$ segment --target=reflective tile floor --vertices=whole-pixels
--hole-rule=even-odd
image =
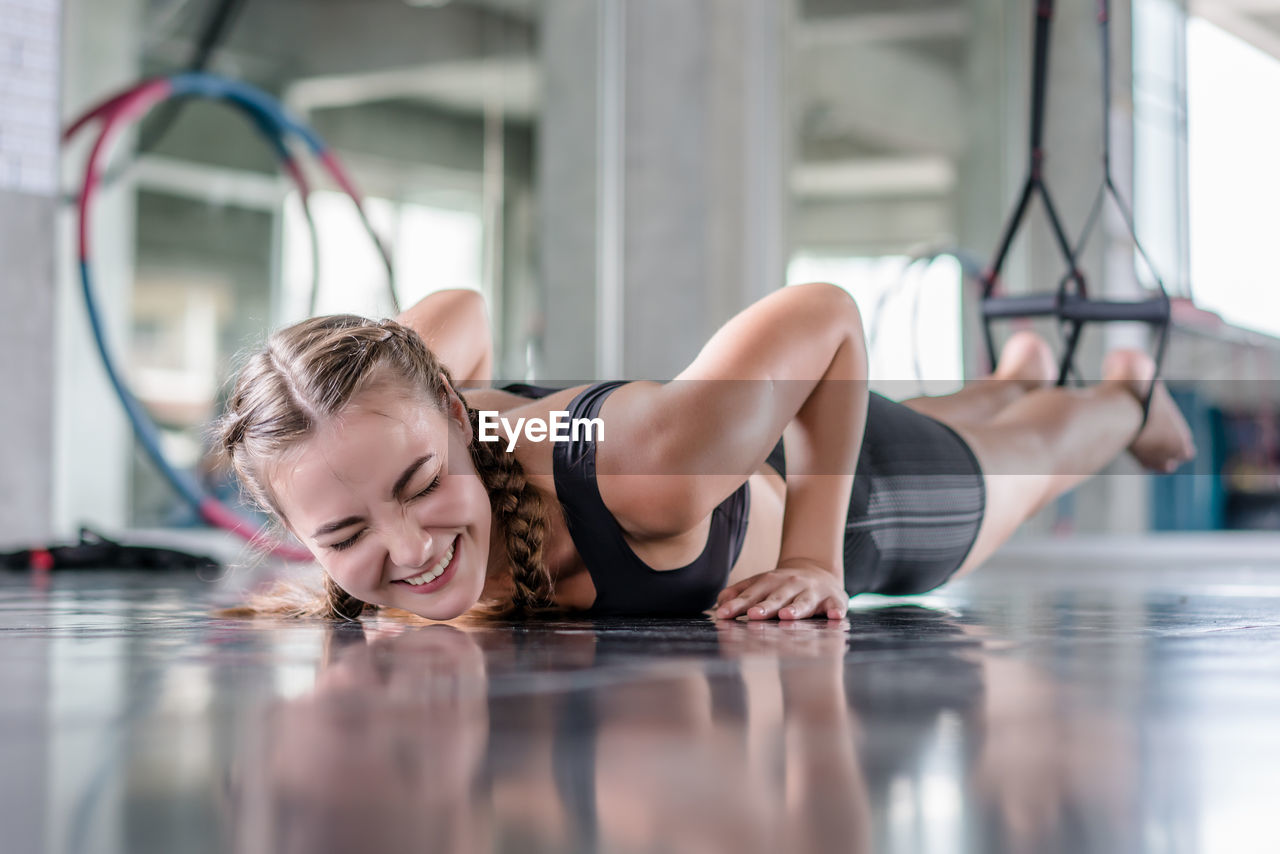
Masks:
[[[193,578],[101,573],[0,575],[0,848],[5,852],[572,852],[1124,852],[1280,852],[1280,560],[1185,554],[1167,547],[1081,555],[1016,554],[927,598],[859,602],[844,624],[715,623],[705,619],[507,624],[472,630],[375,620],[361,626],[220,619],[210,611],[216,584]]]

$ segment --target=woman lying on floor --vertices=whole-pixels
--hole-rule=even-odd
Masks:
[[[862,321],[854,301],[838,286],[812,284],[783,288],[743,310],[720,329],[674,382],[603,383],[557,390],[530,387],[484,388],[492,362],[485,308],[479,295],[464,290],[435,293],[391,322],[347,316],[315,317],[280,331],[242,368],[217,433],[247,493],[311,550],[324,572],[325,599],[304,612],[354,618],[371,606],[402,609],[436,621],[467,614],[514,615],[546,612],[663,615],[710,613],[719,618],[840,619],[857,593],[921,594],[981,564],[1033,513],[1127,451],[1150,470],[1170,471],[1195,454],[1187,425],[1164,386],[1157,384],[1145,425],[1141,405],[1154,365],[1141,351],[1115,350],[1104,361],[1102,381],[1085,390],[1050,387],[1056,370],[1045,342],[1027,332],[1009,339],[992,379],[973,383],[953,395],[894,402],[867,391]],[[598,431],[579,429],[571,442],[519,431],[510,452],[508,434],[490,427],[496,412],[514,426],[518,419],[597,419]]]

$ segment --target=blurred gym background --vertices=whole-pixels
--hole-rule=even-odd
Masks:
[[[953,254],[987,262],[1026,170],[1032,3],[982,0],[0,0],[0,400],[0,543],[66,537],[86,522],[111,530],[197,524],[139,452],[94,352],[76,279],[72,205],[87,154],[84,143],[58,152],[59,128],[89,104],[141,77],[199,67],[261,86],[314,126],[347,163],[392,251],[403,306],[440,287],[482,290],[491,305],[499,379],[553,382],[595,377],[670,378],[734,311],[782,284],[824,278],[851,289],[871,326],[874,387],[893,397],[945,392],[988,370],[976,319],[977,287]],[[1201,457],[1175,478],[1103,477],[1043,513],[1022,535],[1275,527],[1280,520],[1280,461],[1276,387],[1280,297],[1271,260],[1280,194],[1280,114],[1269,107],[1280,84],[1280,1],[1121,0],[1112,4],[1113,97],[1110,110],[1115,176],[1136,211],[1138,233],[1177,302],[1166,370],[1196,431]],[[201,101],[156,110],[117,151],[94,220],[95,267],[111,340],[137,394],[161,424],[169,457],[209,478],[201,429],[215,415],[236,355],[308,310],[314,258],[295,194],[254,129],[224,105]],[[1046,174],[1070,233],[1078,233],[1098,187],[1103,111],[1095,3],[1059,2],[1050,61]],[[318,311],[389,315],[382,268],[347,199],[323,183],[313,201],[319,244]],[[1153,281],[1112,209],[1082,258],[1094,294],[1133,298]],[[1062,268],[1038,209],[1004,270],[1009,293],[1055,288]],[[1084,376],[1109,345],[1147,343],[1145,329],[1118,326],[1085,333]]]

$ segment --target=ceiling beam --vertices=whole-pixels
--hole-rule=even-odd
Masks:
[[[836,44],[843,45],[948,38],[962,39],[968,35],[970,20],[968,9],[960,7],[884,12],[873,12],[805,19],[798,22],[794,28],[796,43],[799,47]]]
[[[535,59],[528,57],[487,57],[349,74],[316,76],[296,81],[287,89],[286,100],[290,107],[304,113],[319,109],[328,109],[381,101],[407,99],[465,112],[482,113],[488,105],[497,105],[508,118],[529,119],[535,118],[540,97],[538,72]]]
[[[941,156],[863,158],[798,164],[791,173],[791,188],[797,197],[811,200],[919,196],[945,196],[954,188],[956,178],[954,165],[950,159]]]
[[[1280,14],[1280,4],[1273,0],[1201,0],[1191,3],[1190,14],[1200,17],[1273,57],[1280,58],[1280,32],[1250,17],[1250,13],[1265,12]]]

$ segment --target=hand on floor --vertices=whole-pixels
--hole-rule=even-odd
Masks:
[[[841,619],[845,617],[849,602],[848,596],[843,587],[843,579],[830,570],[814,566],[786,565],[748,578],[726,588],[718,595],[714,616],[719,619],[733,619],[745,613],[748,619],[758,620],[775,618],[785,620],[824,616],[829,619]]]

